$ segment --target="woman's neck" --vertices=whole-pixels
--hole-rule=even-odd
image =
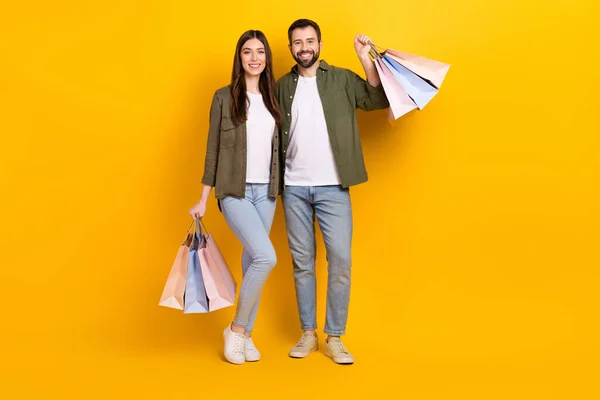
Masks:
[[[260,94],[259,86],[259,82],[260,76],[251,76],[247,75],[245,76],[246,88],[247,92],[255,94]]]

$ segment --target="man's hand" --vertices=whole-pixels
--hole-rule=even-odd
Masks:
[[[371,48],[372,42],[370,38],[365,35],[357,34],[354,39],[354,46],[363,67],[365,71],[368,83],[374,87],[379,86],[381,82],[378,73],[374,64],[369,55]]]
[[[372,43],[371,39],[365,35],[357,34],[354,39],[354,46],[359,58],[364,59],[369,59],[369,53],[371,49],[370,43]]]

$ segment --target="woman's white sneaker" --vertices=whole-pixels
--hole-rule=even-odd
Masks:
[[[246,336],[244,334],[233,332],[230,325],[224,330],[224,355],[226,359],[230,362],[234,364],[243,364],[245,361],[244,348],[245,350],[245,340]]]
[[[260,352],[258,350],[255,346],[251,337],[245,337],[245,349],[244,353],[245,357],[245,361],[250,362],[255,362],[260,360],[261,356]]]

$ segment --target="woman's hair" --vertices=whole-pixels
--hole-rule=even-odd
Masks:
[[[247,107],[249,100],[246,91],[245,73],[241,59],[241,51],[244,44],[251,39],[257,39],[261,41],[265,48],[266,62],[265,70],[260,74],[259,83],[259,89],[266,107],[274,118],[278,127],[282,126],[282,117],[275,92],[275,83],[273,71],[271,50],[265,35],[259,30],[249,30],[242,34],[237,43],[234,59],[231,83],[231,114],[234,121],[239,124],[244,123],[247,119]]]

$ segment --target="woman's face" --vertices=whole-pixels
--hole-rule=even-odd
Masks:
[[[243,68],[246,74],[250,76],[257,76],[262,73],[266,66],[266,52],[265,47],[261,41],[255,38],[253,38],[245,42],[242,46],[240,55]]]

